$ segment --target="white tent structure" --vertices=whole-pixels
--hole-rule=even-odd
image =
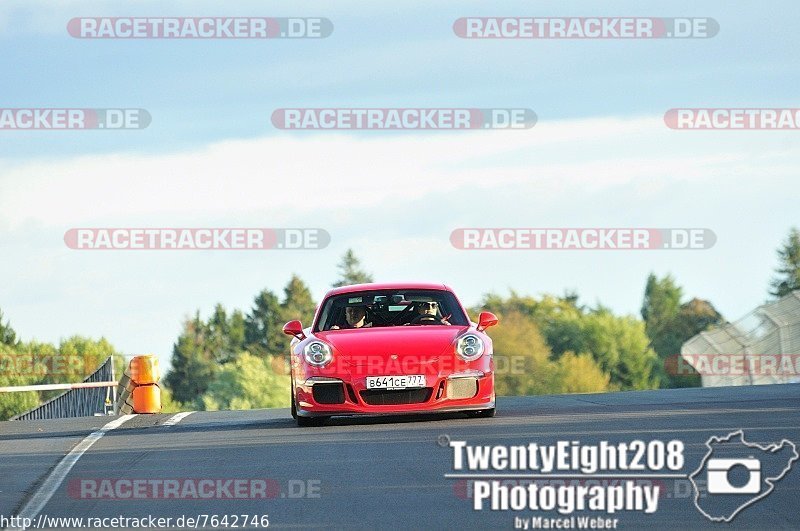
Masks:
[[[737,321],[699,334],[685,342],[681,349],[682,362],[687,363],[700,373],[703,387],[784,383],[800,382],[800,289],[776,301],[764,304]]]

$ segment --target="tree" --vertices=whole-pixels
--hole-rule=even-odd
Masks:
[[[26,392],[0,393],[0,420],[6,420],[15,415],[25,412],[38,406],[40,401],[38,393],[33,391]],[[29,379],[23,376],[11,375],[0,375],[0,386],[13,386],[28,385],[31,383]]]
[[[508,299],[495,295],[484,296],[483,307],[500,315],[516,312],[529,317],[540,331],[551,351],[551,359],[558,361],[565,353],[590,354],[602,373],[610,375],[609,388],[628,389],[648,389],[655,385],[652,375],[656,355],[648,346],[649,341],[642,322],[632,317],[616,317],[608,310],[600,306],[591,310],[577,304],[578,298],[574,292],[561,297],[546,295],[540,298],[521,296],[512,291]]]
[[[245,338],[246,350],[252,354],[261,357],[281,352],[286,344],[286,336],[282,334],[283,318],[280,302],[277,296],[265,288],[255,297],[253,306],[245,319]]]
[[[590,354],[583,354],[577,355],[571,352],[565,352],[558,360],[557,367],[558,381],[560,385],[559,393],[578,393],[605,392],[613,389],[610,380],[610,375],[602,371],[602,370]]]
[[[228,331],[229,337],[228,348],[235,353],[243,350],[246,344],[246,322],[245,317],[241,310],[237,309],[232,312],[228,325]]]
[[[657,360],[657,355],[650,347],[644,324],[631,316],[616,316],[603,308],[586,314],[581,321],[581,334],[584,339],[586,352],[590,353],[601,369],[610,375],[610,383],[621,390],[630,390],[649,389],[657,387],[657,380],[652,376]]]
[[[495,390],[498,395],[531,395],[553,393],[559,385],[553,381],[557,376],[549,358],[550,352],[538,328],[532,319],[518,312],[502,314],[500,326],[490,329],[493,344],[495,369]]]
[[[341,278],[333,284],[333,287],[338,287],[355,284],[369,283],[373,282],[373,277],[362,269],[359,259],[355,255],[352,249],[348,249],[344,255],[338,267],[340,271]]]
[[[666,370],[668,358],[679,356],[683,343],[700,333],[724,322],[723,318],[710,302],[697,298],[693,299],[681,305],[678,313],[666,327],[662,330],[662,334],[657,338],[657,347],[653,345],[661,361],[660,369],[661,387],[675,388],[680,387],[695,387],[701,384],[699,375],[679,375],[671,374]]]
[[[29,385],[37,383],[44,368],[35,364],[32,355],[24,350],[0,342],[0,386],[12,386]],[[5,420],[15,415],[36,407],[39,403],[39,396],[37,392],[14,392],[12,393],[0,393],[0,420]]]
[[[280,407],[289,407],[290,383],[289,376],[276,374],[271,368],[272,362],[271,358],[260,358],[245,352],[239,355],[235,360],[223,366],[202,397],[200,403],[203,410],[233,410]]]
[[[669,275],[660,280],[651,272],[647,280],[641,314],[649,334],[655,332],[677,314],[682,296],[682,289],[675,282],[673,278]]]
[[[94,340],[79,336],[74,336],[60,342],[54,361],[56,365],[51,367],[51,372],[47,376],[48,383],[80,382],[100,367],[107,358],[120,355],[106,339]]]
[[[284,299],[281,305],[281,313],[285,321],[298,319],[309,325],[313,318],[316,306],[308,286],[297,276],[294,274],[284,289]]]
[[[677,387],[696,386],[700,383],[698,378],[668,374],[667,367],[671,358],[679,355],[683,343],[697,334],[723,322],[722,316],[716,310],[710,302],[695,298],[681,305],[682,290],[669,275],[659,280],[651,273],[647,281],[642,309],[642,315],[645,320],[645,329],[651,345],[658,356],[655,373],[661,387]]]
[[[16,333],[8,320],[4,325],[3,320],[3,313],[0,309],[0,344],[8,345],[13,346],[17,344],[17,338]]]
[[[261,291],[255,299],[253,307],[245,319],[245,342],[246,348],[250,353],[260,357],[273,356],[282,356],[287,352],[288,339],[282,332],[283,325],[290,320],[298,319],[309,325],[315,312],[315,303],[308,287],[298,276],[294,275],[284,288],[284,297],[282,303],[275,294],[266,289]]]
[[[776,270],[777,276],[772,279],[770,283],[771,288],[770,295],[779,298],[790,293],[795,290],[800,290],[800,231],[796,228],[792,228],[786,241],[777,252],[779,259],[779,266]]]
[[[216,374],[218,366],[211,349],[209,349],[206,340],[208,329],[207,325],[200,319],[198,311],[193,319],[185,321],[182,331],[177,341],[173,346],[173,352],[171,360],[171,369],[164,379],[165,384],[171,390],[173,398],[179,402],[185,404],[195,403],[206,390]]]
[[[495,370],[495,387],[498,395],[527,395],[590,392],[604,392],[611,389],[610,376],[602,370],[591,354],[578,355],[568,352],[554,360],[546,343],[533,318],[516,311],[501,316],[501,325],[490,330],[494,348]]]
[[[221,364],[232,360],[243,347],[244,341],[243,317],[240,315],[238,319],[242,328],[233,333],[233,319],[229,319],[225,309],[221,304],[217,304],[213,313],[206,326],[206,346],[210,351],[212,357],[216,363]]]

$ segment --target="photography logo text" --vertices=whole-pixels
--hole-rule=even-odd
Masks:
[[[515,517],[513,527],[524,529],[551,528],[617,528],[620,519],[609,517],[620,512],[633,511],[651,514],[657,511],[661,487],[658,483],[640,481],[646,478],[671,478],[684,476],[679,472],[684,466],[684,443],[678,440],[645,442],[641,440],[613,443],[606,441],[585,444],[578,441],[561,441],[547,445],[535,443],[515,446],[495,445],[470,445],[465,441],[450,440],[448,446],[453,450],[452,473],[444,476],[453,479],[473,479],[473,511],[556,511],[561,516],[553,518],[539,516]],[[620,483],[602,482],[593,483],[583,482],[508,484],[502,481],[509,478],[532,479],[620,479]],[[573,515],[583,511],[602,512],[601,516]]]

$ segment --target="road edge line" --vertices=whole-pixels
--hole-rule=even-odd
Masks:
[[[67,475],[84,453],[108,432],[120,426],[137,415],[130,414],[121,416],[105,425],[98,430],[91,433],[82,440],[64,456],[46,478],[41,485],[19,511],[17,515],[20,519],[27,518],[34,520],[63,482]],[[16,528],[21,531],[25,528]]]

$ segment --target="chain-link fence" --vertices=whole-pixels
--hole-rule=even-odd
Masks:
[[[681,357],[701,375],[703,387],[788,383],[800,381],[800,289],[787,295],[776,301],[764,304],[737,321],[699,334],[684,343],[681,349]]]

